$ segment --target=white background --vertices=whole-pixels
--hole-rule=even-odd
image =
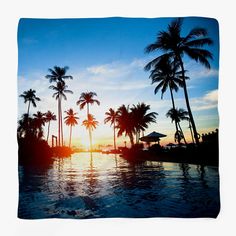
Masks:
[[[202,0],[192,1],[188,0],[164,1],[153,0],[133,1],[110,0],[90,1],[73,0],[55,1],[43,0],[37,1],[29,0],[1,1],[0,14],[0,95],[0,168],[0,235],[30,235],[39,236],[56,235],[113,235],[192,235],[236,235],[235,225],[236,219],[236,180],[235,176],[236,160],[235,147],[236,123],[235,88],[236,84],[235,61],[235,46],[236,42],[235,11],[234,1]],[[216,18],[219,22],[220,26],[220,68],[219,91],[220,135],[220,163],[221,185],[221,213],[217,219],[172,219],[168,218],[144,219],[110,219],[88,220],[21,220],[16,218],[18,195],[17,160],[16,126],[17,102],[17,25],[20,17],[43,18],[60,18],[103,17],[105,16],[149,17],[174,16],[203,16]]]

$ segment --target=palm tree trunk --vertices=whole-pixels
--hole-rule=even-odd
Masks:
[[[170,90],[171,97],[173,109],[176,110],[174,101],[173,92],[171,88],[169,86]],[[176,131],[177,135],[179,133],[178,128],[177,121],[175,120],[174,119]],[[179,137],[179,134],[178,137],[178,142],[180,145],[180,141],[181,141]]]
[[[92,134],[90,126],[89,128],[89,132],[90,146],[90,152],[92,152]]]
[[[188,96],[187,88],[186,86],[185,75],[183,62],[180,56],[178,56],[178,58],[180,62],[182,73],[183,86],[184,92],[186,103],[187,108],[190,120],[192,125],[195,141],[198,147],[199,143],[198,134],[196,128],[194,120],[191,109]]]
[[[116,150],[116,141],[115,128],[115,122],[114,124],[114,150]]]
[[[194,139],[192,129],[191,123],[189,121],[189,127],[190,131],[193,144],[194,144]]]
[[[89,104],[87,102],[87,116],[88,118],[89,110]]]
[[[29,118],[29,112],[30,106],[30,102],[29,100],[27,112]]]
[[[59,94],[58,103],[58,146],[60,146],[61,142],[60,141],[61,139],[60,138],[61,134],[60,129],[61,125],[60,127],[60,118],[61,120],[60,113],[60,96]]]
[[[72,125],[70,125],[70,136],[69,143],[69,147],[71,147],[71,143],[72,131]]]
[[[133,138],[134,140],[132,133],[128,134],[128,135],[130,139],[131,147],[135,146],[134,145],[134,142]]]
[[[61,142],[62,146],[64,146],[63,133],[63,124],[62,113],[61,100],[60,101],[60,111],[61,115],[60,113],[61,117]]]
[[[47,137],[47,141],[48,143],[49,135],[50,126],[50,122],[49,120],[48,127]]]
[[[184,134],[180,125],[180,123],[178,123],[179,127],[179,129],[182,135],[183,135],[184,142],[187,146],[187,144]]]

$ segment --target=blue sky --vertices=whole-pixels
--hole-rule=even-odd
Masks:
[[[163,100],[160,99],[160,94],[154,95],[154,87],[148,78],[149,74],[143,70],[144,65],[159,54],[155,53],[145,54],[143,49],[149,44],[154,42],[158,31],[166,29],[172,18],[154,18],[150,19],[140,18],[101,18],[99,19],[62,19],[58,20],[34,19],[20,19],[18,31],[18,94],[31,88],[36,90],[38,96],[42,98],[37,108],[31,110],[33,114],[38,110],[45,112],[49,109],[57,114],[56,102],[52,97],[52,91],[48,90],[49,82],[43,77],[48,73],[48,69],[56,65],[70,67],[68,73],[74,77],[73,81],[68,81],[69,89],[73,90],[74,94],[68,95],[68,99],[64,104],[65,110],[71,107],[77,111],[80,118],[80,125],[74,130],[75,144],[83,143],[86,133],[81,123],[85,116],[85,111],[80,111],[75,104],[81,92],[86,91],[96,91],[101,102],[101,107],[92,107],[91,111],[97,118],[100,123],[99,127],[94,133],[95,138],[109,141],[112,135],[109,125],[103,125],[104,113],[111,107],[117,108],[121,104],[131,104],[139,102],[145,102],[151,105],[151,110],[159,113],[156,124],[150,126],[147,132],[155,130],[169,135],[163,142],[173,141],[174,126],[165,116],[167,110],[171,107],[170,96],[166,93]],[[211,63],[212,68],[209,72],[204,67],[185,57],[184,62],[190,78],[188,85],[190,100],[199,133],[218,128],[217,97],[218,86],[219,48],[218,24],[214,19],[193,17],[184,19],[182,35],[186,35],[191,28],[198,26],[206,28],[210,37],[214,40],[214,45],[208,48],[213,53],[214,59]],[[177,107],[186,108],[182,91],[180,91],[175,95]],[[20,98],[18,110],[19,116],[26,111],[26,106]],[[188,124],[182,123],[187,136],[189,135]],[[56,122],[52,127],[52,133],[56,133]],[[68,136],[67,127],[65,127],[65,136]]]

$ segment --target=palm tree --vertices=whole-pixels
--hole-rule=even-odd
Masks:
[[[180,109],[176,108],[177,109],[172,108],[167,112],[166,116],[171,118],[172,122],[175,121],[178,125],[179,131],[176,131],[176,135],[174,135],[178,137],[176,138],[183,138],[185,143],[186,144],[187,144],[186,140],[184,136],[184,134],[180,125],[180,122],[183,120],[189,121],[189,119],[188,112],[181,108]]]
[[[75,103],[80,106],[80,110],[82,110],[86,105],[87,107],[87,117],[89,113],[89,104],[93,105],[95,103],[98,105],[100,105],[100,102],[97,100],[93,98],[98,95],[94,92],[83,92],[80,96],[79,100]]]
[[[105,113],[106,117],[107,116],[104,121],[105,124],[109,122],[110,122],[111,125],[113,125],[114,139],[114,150],[116,150],[116,135],[115,131],[116,127],[116,123],[118,119],[118,112],[114,110],[111,107],[108,112]]]
[[[37,138],[42,138],[43,136],[43,125],[44,127],[46,120],[45,115],[46,114],[39,111],[36,112],[38,113],[33,114],[34,119],[33,120],[33,125],[35,129]]]
[[[133,117],[134,117],[134,125],[136,136],[136,143],[139,143],[140,133],[142,131],[143,131],[149,127],[147,126],[151,123],[155,123],[156,121],[156,116],[159,114],[155,112],[146,113],[150,110],[150,105],[146,105],[145,103],[139,103],[136,105],[132,105],[134,106],[130,109]]]
[[[82,125],[86,127],[87,130],[88,128],[89,132],[90,146],[90,150],[92,153],[92,130],[97,128],[98,123],[92,114],[88,114],[87,119],[88,120],[84,120],[82,123]]]
[[[182,71],[182,76],[184,93],[188,112],[189,116],[192,126],[195,140],[197,145],[199,144],[199,140],[197,131],[196,127],[190,106],[187,89],[185,78],[185,74],[183,58],[185,54],[197,62],[199,62],[207,68],[210,69],[210,64],[208,59],[213,59],[212,53],[205,49],[202,48],[207,45],[210,45],[214,42],[207,36],[208,34],[205,28],[193,28],[184,38],[181,34],[182,23],[183,19],[179,18],[172,21],[168,26],[167,31],[160,31],[155,42],[147,46],[145,50],[148,53],[155,51],[160,51],[164,52],[164,54],[154,59],[148,63],[145,67],[146,70],[149,70],[158,63],[163,56],[167,56],[172,57],[175,61],[179,63]]]
[[[68,110],[64,112],[68,115],[64,118],[65,120],[65,124],[69,126],[70,126],[70,133],[69,144],[69,148],[71,145],[72,129],[72,126],[74,126],[78,124],[77,120],[80,118],[76,117],[77,113],[74,113],[73,109],[71,108]]]
[[[24,98],[24,103],[27,103],[28,101],[28,106],[27,113],[29,117],[30,104],[32,103],[35,108],[36,106],[36,101],[40,101],[40,98],[38,97],[36,97],[36,93],[35,95],[36,91],[31,89],[27,91],[22,92],[24,93],[19,96],[20,97]]]
[[[53,98],[54,96],[57,101],[58,99],[58,139],[59,147],[62,144],[63,147],[63,130],[62,121],[61,102],[63,97],[65,101],[66,100],[67,100],[65,93],[69,93],[73,94],[73,92],[72,91],[67,89],[69,87],[65,84],[64,80],[63,82],[59,81],[60,82],[57,82],[56,86],[52,85],[48,87],[56,92],[53,94]]]
[[[18,138],[24,138],[30,135],[31,133],[32,135],[31,131],[30,126],[32,118],[26,113],[24,114],[23,114],[21,118],[18,122],[18,126],[17,131]]]
[[[130,110],[129,106],[127,106],[123,105],[119,107],[117,111],[118,113],[117,125],[118,131],[117,136],[120,137],[123,133],[124,135],[129,137],[131,145],[132,147],[134,144],[134,139],[133,135],[135,132],[135,119],[132,112],[130,112]]]
[[[178,69],[180,68],[180,64],[174,61],[171,61],[170,57],[166,56],[163,56],[160,61],[156,64],[149,77],[152,79],[152,84],[157,83],[158,83],[154,91],[155,95],[161,88],[161,99],[163,99],[163,95],[169,87],[171,97],[172,105],[173,109],[175,109],[175,103],[174,101],[173,90],[178,93],[179,87],[183,87],[183,83],[181,77],[182,71]],[[179,134],[178,126],[176,121],[175,119],[175,124],[176,132],[177,136]],[[177,137],[178,144],[179,142],[180,144],[180,136],[179,138]]]
[[[46,122],[48,122],[48,127],[47,138],[47,142],[48,142],[50,127],[50,125],[51,121],[55,121],[56,120],[56,116],[53,112],[49,111],[47,111],[47,113],[45,115]]]
[[[49,68],[48,71],[49,69],[50,74],[46,75],[45,78],[46,76],[47,80],[48,78],[50,83],[55,82],[62,82],[66,79],[72,79],[74,78],[70,75],[66,75],[66,71],[67,72],[69,68],[68,66],[62,67],[54,66],[54,68],[52,69]]]

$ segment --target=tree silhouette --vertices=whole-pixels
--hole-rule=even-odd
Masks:
[[[182,71],[178,69],[180,68],[180,64],[179,63],[172,60],[172,62],[169,56],[163,56],[160,60],[151,71],[151,73],[149,77],[152,79],[152,84],[157,83],[158,83],[154,91],[155,95],[160,89],[161,91],[161,99],[163,99],[163,95],[169,87],[171,97],[172,105],[173,109],[175,109],[175,103],[174,101],[173,90],[178,93],[179,87],[183,87],[183,83],[181,78],[182,72]],[[180,145],[181,137],[179,136],[178,138],[178,135],[182,132],[179,132],[178,127],[176,120],[174,120],[175,122],[176,134],[176,139]]]
[[[81,111],[86,105],[87,107],[87,117],[89,113],[89,104],[93,105],[95,103],[98,105],[100,105],[100,102],[97,100],[93,98],[98,95],[94,92],[83,92],[80,96],[79,100],[75,103],[78,105],[79,105]]]
[[[52,112],[48,110],[46,114],[45,115],[46,122],[48,123],[48,128],[47,137],[47,141],[48,143],[50,129],[50,125],[51,121],[55,121],[56,119],[56,115]]]
[[[64,112],[68,115],[63,119],[65,120],[65,124],[69,126],[70,126],[70,134],[69,143],[69,147],[71,147],[71,143],[72,131],[72,126],[74,126],[78,124],[77,120],[80,118],[76,117],[77,113],[74,112],[72,108],[71,108],[68,110]]]
[[[132,147],[134,144],[134,139],[133,134],[135,133],[135,129],[133,113],[130,112],[130,110],[129,106],[128,106],[123,105],[118,108],[118,114],[117,125],[118,131],[117,136],[119,137],[123,134],[129,137],[131,145]]]
[[[89,131],[90,146],[90,150],[92,153],[92,133],[93,129],[96,129],[98,125],[98,121],[96,121],[96,120],[92,114],[88,114],[87,119],[82,122],[82,125],[86,127],[86,129],[90,130]]]
[[[172,58],[179,63],[182,71],[183,87],[186,103],[187,108],[192,126],[195,140],[197,145],[199,144],[199,140],[197,131],[190,105],[188,95],[185,77],[185,73],[184,66],[183,57],[185,54],[189,57],[197,62],[199,62],[206,67],[210,69],[210,64],[208,60],[213,58],[212,53],[207,50],[202,48],[206,45],[210,45],[214,42],[207,36],[207,31],[203,28],[193,28],[184,38],[181,34],[182,24],[182,18],[177,18],[170,23],[168,27],[167,31],[160,31],[158,34],[155,42],[147,46],[145,50],[148,53],[155,51],[160,51],[164,52],[164,54],[154,59],[148,63],[145,67],[146,70],[149,70],[153,67],[160,61],[163,56],[167,56]]]
[[[70,75],[66,75],[66,71],[67,72],[69,68],[68,66],[62,67],[54,66],[54,68],[53,69],[49,68],[48,71],[51,73],[45,76],[45,77],[50,80],[49,81],[50,83],[54,82],[58,83],[56,82],[64,82],[65,79],[72,79],[74,78]]]
[[[54,66],[53,69],[49,68],[48,70],[50,73],[45,76],[49,81],[50,83],[55,82],[56,82],[56,86],[52,86],[48,87],[59,92],[58,96],[56,95],[55,94],[57,101],[58,99],[58,142],[60,147],[61,143],[63,146],[63,131],[62,112],[61,104],[62,96],[66,101],[66,96],[62,94],[65,93],[62,91],[64,88],[65,92],[67,92],[72,93],[72,91],[68,90],[66,90],[67,86],[65,84],[65,79],[72,79],[74,78],[70,75],[66,75],[67,72],[69,68],[68,66],[61,67],[57,66]]]
[[[45,115],[46,114],[39,111],[36,112],[38,113],[33,114],[34,119],[33,120],[33,125],[36,132],[37,139],[38,138],[42,138],[43,136],[43,125],[44,127],[46,120]]]
[[[63,147],[63,133],[62,116],[62,110],[61,106],[62,98],[65,100],[67,100],[65,93],[69,93],[73,94],[73,92],[72,91],[67,89],[68,86],[66,85],[64,81],[61,81],[57,82],[56,86],[52,85],[48,87],[56,92],[53,94],[53,98],[54,96],[57,101],[58,99],[58,139],[59,147],[62,144]]]
[[[148,105],[144,103],[139,103],[136,105],[132,105],[134,106],[130,109],[132,114],[130,115],[134,117],[133,123],[135,131],[136,137],[136,143],[139,143],[140,133],[142,131],[143,131],[149,127],[147,126],[151,123],[155,123],[156,121],[156,116],[159,114],[155,112],[146,113],[150,110],[150,105]]]
[[[36,97],[36,93],[35,95],[36,91],[31,89],[27,91],[22,92],[24,93],[19,96],[20,97],[24,98],[24,103],[27,103],[28,101],[28,106],[27,113],[29,117],[30,104],[32,103],[33,106],[36,107],[36,101],[40,101],[40,98],[38,97]]]
[[[80,110],[84,109],[85,105],[87,108],[87,119],[89,122],[89,113],[90,115],[89,107],[90,103],[92,105],[96,103],[98,105],[100,105],[100,102],[96,99],[93,98],[98,95],[94,92],[85,92],[81,93],[79,100],[76,103],[78,106],[79,104]],[[88,127],[89,131],[89,136],[90,138],[92,132],[90,126]],[[92,139],[91,138],[90,139],[90,143],[91,145]],[[90,117],[91,119],[91,116]]]
[[[179,129],[180,130],[176,131],[175,137],[177,138],[181,138],[179,139],[183,138],[185,143],[186,144],[187,144],[184,134],[180,125],[180,121],[184,120],[189,121],[189,119],[188,112],[181,108],[180,109],[176,108],[177,109],[172,108],[167,112],[166,116],[171,118],[172,122],[175,121],[177,124]]]
[[[104,120],[104,122],[105,124],[109,122],[110,122],[111,125],[113,125],[113,134],[114,138],[113,136],[114,142],[114,150],[116,150],[116,132],[115,134],[117,120],[118,118],[118,112],[114,110],[111,107],[108,112],[105,113],[106,117]]]

